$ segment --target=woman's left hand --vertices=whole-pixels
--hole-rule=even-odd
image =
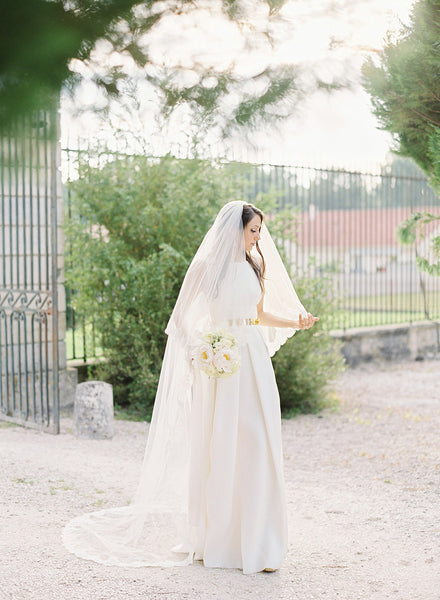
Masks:
[[[312,327],[319,319],[318,317],[314,317],[311,313],[307,313],[307,317],[303,317],[300,313],[299,318],[299,328],[302,329],[308,329]]]

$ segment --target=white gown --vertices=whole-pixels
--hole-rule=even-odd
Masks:
[[[282,452],[280,401],[271,360],[259,326],[237,321],[227,327],[240,342],[242,364],[240,370],[228,379],[211,379],[197,369],[194,377],[191,416],[191,446],[189,500],[189,520],[193,528],[193,541],[196,558],[203,559],[206,567],[240,568],[245,573],[257,572],[267,568],[278,568],[287,550],[287,525]],[[244,307],[247,318],[257,318],[257,304],[261,297],[261,289],[252,267],[246,262],[239,265],[234,292],[238,304]],[[216,307],[212,306],[214,319]],[[219,298],[220,304],[226,299]]]
[[[241,369],[228,379],[212,379],[194,367],[192,389],[175,375],[172,366],[185,360],[186,348],[176,343],[168,344],[164,359],[169,376],[161,378],[157,394],[158,409],[153,418],[138,489],[130,505],[81,515],[69,522],[63,530],[63,541],[66,548],[80,557],[109,565],[138,567],[189,565],[194,559],[202,559],[207,567],[239,568],[248,573],[279,567],[287,550],[287,526],[282,457],[280,405],[278,391],[263,327],[245,324],[244,319],[256,319],[261,292],[257,277],[248,262],[237,263],[228,297],[219,296],[211,306],[210,324],[222,325],[235,335],[241,347]],[[228,302],[240,308],[233,322],[225,323],[219,318]],[[166,404],[169,395],[180,399],[178,405]],[[157,435],[162,423],[166,423],[167,436]]]

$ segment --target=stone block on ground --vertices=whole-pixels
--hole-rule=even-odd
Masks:
[[[76,389],[74,410],[75,430],[76,437],[90,439],[105,439],[112,438],[114,433],[113,416],[114,416],[113,405],[113,389],[110,384],[100,381],[88,381],[79,384]]]

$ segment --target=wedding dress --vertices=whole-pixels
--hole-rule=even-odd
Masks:
[[[80,557],[105,564],[136,567],[188,565],[196,559],[202,560],[207,567],[239,568],[248,573],[279,567],[287,549],[287,525],[282,456],[280,403],[276,382],[270,358],[296,329],[267,327],[256,324],[257,308],[262,292],[257,276],[246,258],[242,222],[243,202],[233,201],[223,207],[199,248],[188,270],[166,330],[168,336],[139,484],[129,506],[107,509],[79,516],[68,523],[63,530],[63,541],[66,548]],[[297,321],[300,314],[307,314],[297,296],[267,228],[263,222],[260,243],[266,262],[264,289],[264,311]],[[191,354],[202,333],[220,327],[235,337],[241,353],[241,368],[228,379],[212,379],[199,369]]]
[[[194,545],[196,557],[202,558],[206,567],[240,568],[245,573],[257,572],[267,568],[278,568],[287,550],[287,524],[282,459],[280,402],[271,360],[259,325],[247,324],[248,320],[257,318],[257,304],[261,296],[261,289],[256,275],[248,262],[237,264],[236,280],[233,287],[235,300],[243,309],[243,318],[229,324],[229,330],[239,342],[241,355],[241,369],[228,379],[211,379],[196,368],[193,389],[191,424],[192,430],[191,441],[189,521],[194,528]],[[212,306],[212,322],[216,323],[216,306]],[[221,294],[217,302],[224,303]]]

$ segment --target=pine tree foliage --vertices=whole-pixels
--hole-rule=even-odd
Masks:
[[[287,0],[143,0],[25,0],[18,2],[2,3],[0,7],[0,126],[5,126],[13,116],[46,107],[61,89],[72,90],[87,76],[107,99],[117,98],[127,92],[127,80],[142,79],[157,91],[162,112],[166,117],[178,106],[184,104],[201,119],[211,124],[222,114],[221,130],[252,125],[263,118],[266,122],[290,114],[300,93],[297,84],[297,71],[294,66],[262,63],[245,75],[232,63],[221,66],[202,59],[205,53],[221,52],[213,40],[210,47],[197,48],[192,65],[179,56],[179,36],[184,36],[190,21],[202,12],[217,23],[229,24],[241,36],[245,54],[257,50],[264,56],[265,48],[269,56],[274,40],[274,27],[282,21],[280,11]],[[159,36],[169,46],[178,46],[171,59],[158,58],[152,49],[152,42]],[[102,55],[109,59],[109,64],[103,64]],[[164,28],[173,19],[173,28]],[[226,49],[228,42],[226,38],[223,42]]]
[[[420,0],[413,5],[409,25],[403,27],[395,40],[389,35],[384,49],[379,56],[379,63],[372,58],[368,59],[363,67],[364,83],[366,90],[370,93],[374,112],[378,118],[382,128],[392,133],[395,141],[395,150],[402,155],[410,157],[427,173],[434,188],[440,191],[440,0]],[[402,243],[416,243],[418,239],[429,232],[431,245],[428,257],[418,257],[419,267],[432,274],[440,274],[440,236],[432,234],[434,222],[440,222],[440,217],[437,213],[429,215],[417,212],[400,226],[398,234]]]
[[[88,57],[97,40],[106,35],[113,24],[122,18],[128,17],[135,2],[131,0],[71,0],[67,1],[57,0],[22,0],[18,2],[1,2],[0,7],[0,124],[5,126],[12,117],[37,109],[46,108],[58,94],[63,83],[72,83],[72,74],[68,67],[72,58],[83,60]]]

